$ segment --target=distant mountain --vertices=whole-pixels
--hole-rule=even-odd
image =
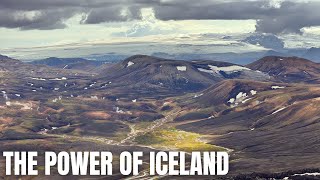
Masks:
[[[13,82],[23,81],[22,79],[26,78],[27,79],[37,79],[44,80],[49,78],[54,79],[54,78],[71,77],[87,76],[93,74],[84,71],[76,70],[69,70],[53,68],[49,66],[41,64],[42,63],[36,64],[38,63],[26,63],[16,59],[10,58],[11,57],[1,55],[0,58],[0,71],[6,71],[8,76],[10,77],[9,80]]]
[[[271,49],[276,50],[280,50],[284,48],[284,42],[276,36],[272,34],[254,34],[244,39],[243,42],[245,42],[251,44],[260,46]]]
[[[2,63],[23,63],[21,61],[14,59],[8,56],[2,55],[0,53],[0,62]],[[5,64],[1,64],[3,65]]]
[[[5,69],[9,71],[12,70],[16,70],[16,68],[21,67],[22,67],[25,65],[20,61],[7,56],[1,55],[0,56],[0,67],[3,69]]]
[[[246,66],[247,67],[253,70],[258,70],[267,73],[271,76],[272,76],[281,81],[286,82],[312,82],[317,81],[320,77],[320,64],[313,62],[309,60],[297,57],[288,57],[272,56],[268,56],[261,59]]]
[[[12,60],[12,58],[8,57],[9,56],[1,55],[0,53],[0,60]]]
[[[320,48],[317,48],[313,47],[309,49],[308,49],[306,53],[304,54],[303,55],[304,58],[310,59],[316,61],[320,61]]]
[[[121,61],[129,57],[128,55],[124,55],[113,53],[109,53],[107,54],[93,54],[86,57],[84,57],[84,58],[97,61],[101,61],[113,63]]]
[[[100,77],[113,82],[121,82],[132,86],[142,84],[148,84],[155,87],[179,90],[199,90],[221,81],[225,79],[249,79],[264,80],[269,79],[269,76],[263,73],[251,70],[245,67],[226,62],[212,61],[204,61],[200,60],[196,61],[183,61],[171,60],[142,55],[135,55],[121,62],[107,68],[101,70]]]
[[[260,51],[258,52],[235,53],[233,52],[220,53],[200,54],[182,53],[184,54],[170,54],[158,52],[159,53],[153,53],[152,56],[154,56],[167,59],[184,60],[191,61],[189,60],[203,59],[217,61],[222,61],[243,65],[250,63],[256,60],[265,56],[266,51]]]
[[[106,63],[102,61],[99,61],[89,60],[81,58],[61,58],[51,57],[46,59],[33,61],[29,63],[36,65],[46,65],[52,67],[66,69],[71,69],[84,70],[89,71],[94,69]]]
[[[280,56],[285,57],[289,57],[292,55],[283,52],[273,51],[275,50],[271,50],[267,51],[264,55],[264,57],[269,56]]]

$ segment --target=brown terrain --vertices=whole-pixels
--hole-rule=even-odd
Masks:
[[[307,168],[319,168],[320,141],[318,137],[320,128],[320,87],[317,82],[320,76],[319,65],[311,61],[295,57],[266,57],[246,66],[216,61],[178,61],[140,55],[129,58],[119,63],[94,65],[90,71],[83,70],[76,60],[77,68],[64,68],[68,60],[64,60],[61,64],[46,65],[46,61],[39,63],[26,63],[3,56],[0,57],[0,68],[4,70],[0,74],[0,150],[74,151],[80,150],[113,151],[116,159],[121,151],[143,151],[147,153],[152,150],[210,151],[221,150],[229,152],[231,161],[229,178],[235,178],[238,174],[265,173],[263,177],[274,178],[274,173],[291,172],[276,176],[280,179],[293,176],[296,171],[305,173]],[[147,166],[144,166],[139,178],[149,178]],[[114,179],[123,178],[115,168]],[[64,179],[55,174],[54,179]],[[153,177],[166,179],[170,177]]]

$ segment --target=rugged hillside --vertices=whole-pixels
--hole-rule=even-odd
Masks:
[[[258,70],[269,74],[270,75],[283,82],[300,82],[313,83],[313,82],[317,83],[320,77],[320,64],[311,61],[306,59],[295,57],[286,57],[272,56],[268,56],[261,59],[246,66],[247,67],[253,70]]]
[[[4,56],[0,57],[0,67],[4,70],[0,74],[0,139],[2,143],[0,147],[4,150],[9,149],[33,150],[50,149],[54,151],[68,147],[77,150],[86,147],[119,151],[125,148],[134,151],[148,146],[154,150],[211,151],[230,149],[230,173],[273,172],[319,167],[320,144],[318,136],[320,132],[320,89],[318,84],[282,83],[286,82],[304,82],[304,78],[309,82],[317,82],[318,64],[303,59],[295,58],[267,57],[245,67],[229,63],[212,61],[178,61],[138,55],[111,66],[103,65],[99,67],[99,74],[91,74],[84,71],[72,69],[55,68],[44,65],[27,64]]]
[[[319,132],[320,124],[320,114],[318,110],[320,106],[320,89],[315,85],[283,84],[240,81],[236,80],[221,83],[202,92],[202,95],[198,97],[185,97],[179,100],[179,102],[185,102],[182,113],[174,120],[178,129],[189,131],[212,136],[206,140],[214,144],[229,148],[234,151],[233,157],[237,159],[234,168],[239,171],[246,171],[241,164],[245,164],[254,171],[267,172],[264,168],[268,168],[272,172],[310,168],[313,166],[299,165],[292,169],[293,165],[306,160],[312,164],[318,163],[319,159],[315,158],[319,151],[318,149],[320,145],[315,138]],[[275,162],[267,160],[275,158]]]
[[[197,93],[193,96],[192,101],[187,102],[188,106],[193,105],[196,107],[200,107],[204,108],[218,105],[222,104],[229,105],[241,104],[246,98],[250,98],[254,96],[259,92],[269,90],[273,88],[282,88],[275,83],[269,82],[263,82],[248,80],[225,80],[218,83],[208,88],[203,91]]]
[[[199,90],[226,79],[254,79],[265,80],[269,79],[269,76],[260,72],[253,71],[245,67],[229,63],[212,61],[184,61],[170,60],[141,55],[137,55],[129,58],[113,66],[101,70],[100,77],[104,79],[108,79],[113,82],[121,82],[128,85],[147,84],[161,88],[177,89],[184,90]]]
[[[79,70],[67,69],[63,69],[53,68],[48,66],[42,65],[36,65],[25,63],[15,59],[10,58],[5,56],[0,56],[0,90],[10,99],[19,99],[24,98],[40,100],[44,100],[51,97],[55,97],[62,92],[69,96],[72,94],[80,94],[78,90],[83,90],[83,86],[84,87],[92,82],[91,80],[94,74]]]
[[[19,60],[14,59],[6,56],[0,56],[0,68],[6,69],[9,72],[19,75],[26,75],[22,77],[25,77],[48,78],[64,76],[77,76],[74,74],[81,75],[86,75],[91,74],[80,70],[71,70],[69,71],[64,69],[60,69],[49,67],[40,63],[38,65],[37,63],[33,64],[25,63]]]
[[[95,70],[95,68],[104,64],[106,63],[102,61],[97,61],[89,60],[81,58],[61,58],[51,57],[46,59],[33,61],[29,63],[36,65],[46,65],[52,67],[63,69],[74,69],[90,71]]]

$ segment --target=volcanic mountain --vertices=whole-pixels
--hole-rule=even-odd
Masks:
[[[59,76],[68,76],[78,74],[78,75],[85,74],[89,74],[84,71],[71,70],[69,71],[63,69],[59,69],[47,66],[40,63],[39,64],[35,63],[26,63],[16,59],[11,58],[7,56],[0,55],[0,68],[4,69],[11,73],[18,75],[25,75],[20,77],[24,77],[29,76],[35,77],[39,77],[43,78],[47,77],[49,78]]]
[[[207,151],[230,150],[230,173],[277,172],[319,167],[320,144],[318,136],[320,132],[320,88],[318,84],[282,83],[286,82],[303,82],[304,77],[310,82],[316,82],[319,68],[318,64],[304,59],[296,58],[267,57],[245,67],[230,63],[200,60],[194,61],[182,61],[163,59],[149,56],[137,55],[116,64],[102,64],[95,75],[82,70],[68,69],[58,63],[53,62],[53,66],[29,64],[3,56],[0,57],[0,65],[5,71],[0,73],[0,110],[0,130],[1,150],[14,149],[44,151],[50,149],[55,152],[63,149],[67,151],[84,151],[88,147],[119,152],[123,150],[138,151],[143,148],[147,154],[151,150]]]
[[[174,121],[177,125],[176,128],[186,131],[190,131],[207,135],[212,135],[211,143],[232,149],[235,153],[230,156],[236,157],[237,161],[245,164],[251,167],[250,163],[259,161],[258,166],[251,166],[256,171],[264,171],[264,168],[273,167],[271,171],[288,170],[290,166],[306,159],[313,164],[319,161],[314,159],[319,152],[318,147],[320,146],[315,137],[319,132],[320,123],[320,114],[318,110],[320,103],[319,99],[320,95],[318,85],[285,84],[272,82],[260,82],[237,80],[227,80],[211,87],[204,91],[193,96],[189,96],[179,99],[179,103],[183,103],[184,109]],[[298,166],[292,169],[299,169],[311,167],[312,166]],[[240,172],[244,170],[238,164],[236,168]],[[277,161],[269,161],[270,156]],[[264,156],[268,153],[268,157]],[[285,166],[282,162],[286,162]]]
[[[36,65],[46,65],[52,67],[63,69],[74,69],[90,71],[94,70],[94,69],[103,64],[105,64],[106,63],[102,61],[86,60],[88,59],[78,58],[63,58],[51,57],[46,59],[33,61],[29,63]]]
[[[101,78],[114,82],[121,82],[128,85],[135,85],[148,84],[160,88],[166,88],[178,90],[199,90],[226,79],[245,79],[268,80],[269,76],[261,72],[253,71],[248,68],[242,66],[224,62],[212,61],[187,61],[171,60],[148,56],[142,55],[135,55],[113,66],[102,69],[100,75]]]
[[[203,108],[215,106],[223,104],[224,105],[232,105],[241,104],[243,100],[250,98],[257,94],[259,92],[279,88],[287,86],[285,85],[281,85],[276,83],[268,82],[264,82],[248,80],[240,80],[225,80],[216,84],[215,84],[208,88],[202,91],[197,93],[192,99],[193,100],[187,102],[189,106],[192,105]]]
[[[267,73],[271,76],[276,77],[274,78],[283,82],[300,82],[315,83],[319,81],[320,75],[320,64],[311,61],[306,59],[295,57],[286,57],[272,56],[268,56],[261,59],[246,66],[251,69],[261,71]]]

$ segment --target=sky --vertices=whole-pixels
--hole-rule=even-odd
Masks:
[[[273,48],[261,42],[245,40],[249,37],[259,38],[266,37],[273,38],[271,42],[275,42],[284,48],[307,48],[320,46],[320,12],[320,0],[190,0],[50,0],[0,0],[0,53],[21,59],[39,59],[52,56],[59,57],[83,57],[100,54],[124,54],[128,55],[162,53],[174,54],[179,53],[215,53],[234,52],[238,53],[245,52],[266,50]]]

